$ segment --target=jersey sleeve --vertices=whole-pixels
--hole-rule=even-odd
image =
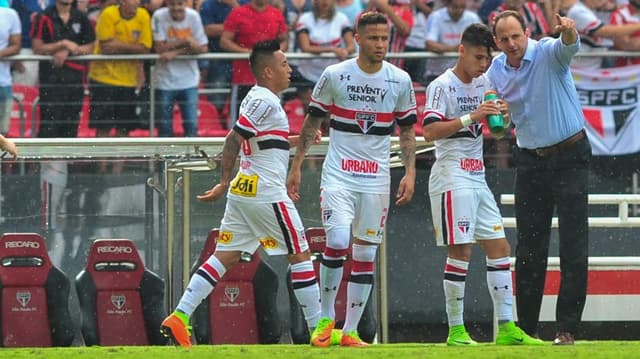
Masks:
[[[315,111],[320,111],[324,114],[329,113],[334,98],[331,74],[330,68],[326,68],[320,77],[313,90],[310,103],[310,110]]]
[[[149,14],[145,11],[139,8],[139,14],[141,11],[141,25],[139,43],[149,49],[152,47],[152,40],[151,27],[150,18]]]
[[[395,110],[394,116],[398,125],[403,126],[413,125],[417,120],[417,115],[415,93],[410,77],[407,75],[402,79],[403,84],[401,88],[402,90],[399,95]]]
[[[152,17],[152,26],[153,40],[160,42],[167,41],[167,22],[162,20],[163,11],[156,11]]]
[[[100,15],[97,21],[95,30],[96,32],[96,36],[98,41],[105,41],[111,39],[115,37],[115,20],[113,15],[112,15],[114,8],[108,6]]]
[[[445,115],[447,111],[447,107],[445,91],[443,84],[438,81],[434,81],[427,87],[426,94],[426,98],[422,126],[438,121],[447,120]]]
[[[265,120],[277,110],[276,105],[262,98],[254,98],[249,99],[247,103],[242,105],[239,119],[234,126],[234,130],[240,134],[243,138],[248,139],[257,136],[264,128],[267,125]]]

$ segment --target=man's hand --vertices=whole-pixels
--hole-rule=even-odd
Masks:
[[[301,181],[301,173],[300,169],[296,169],[292,168],[289,173],[286,184],[287,188],[287,193],[291,200],[295,202],[300,199],[299,188]]]
[[[52,60],[54,67],[61,68],[69,55],[69,50],[64,49],[64,50],[57,51],[57,52],[53,54],[53,60]]]
[[[222,196],[224,196],[228,189],[228,185],[218,184],[213,187],[205,192],[204,194],[200,195],[197,196],[197,199],[201,201],[206,202],[214,201],[221,197]]]
[[[399,184],[398,190],[396,196],[396,200],[395,204],[398,206],[401,206],[410,202],[414,193],[415,181],[415,176],[405,175],[401,180]]]
[[[563,17],[558,14],[555,14],[555,16],[557,24],[554,29],[557,33],[561,32],[570,31],[575,31],[575,22],[571,19],[567,17]]]

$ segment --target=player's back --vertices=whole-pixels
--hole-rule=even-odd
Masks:
[[[245,138],[242,144],[239,171],[232,183],[229,190],[229,198],[271,203],[281,201],[286,198],[286,176],[289,159],[289,126],[285,111],[280,104],[279,98],[269,89],[255,85],[250,91],[242,102],[240,109],[240,116],[233,129]]]

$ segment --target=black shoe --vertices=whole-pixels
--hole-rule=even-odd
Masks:
[[[574,335],[568,332],[558,332],[553,342],[553,345],[574,345]]]

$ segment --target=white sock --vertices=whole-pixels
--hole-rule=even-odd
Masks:
[[[446,304],[446,312],[447,314],[449,327],[464,324],[463,314],[464,312],[464,301],[465,283],[469,262],[454,259],[447,257],[443,282]]]
[[[200,267],[191,278],[188,285],[179,302],[176,309],[190,317],[197,307],[211,292],[217,283],[224,275],[226,273],[226,269],[222,263],[212,254]]]
[[[322,258],[322,262],[320,266],[320,280],[321,302],[321,316],[335,319],[335,302],[343,275],[343,265],[344,259],[347,253],[347,249],[334,249],[326,246]]]
[[[493,303],[495,314],[500,324],[501,323],[513,321],[513,296],[512,281],[510,267],[510,260],[509,257],[493,259],[486,258],[487,268],[486,277],[487,275],[487,284]]]
[[[352,248],[352,262],[351,273],[347,287],[347,304],[345,322],[343,328],[343,332],[357,330],[358,325],[363,313],[369,297],[373,283],[374,263],[377,247],[374,245],[362,245],[354,244]]]
[[[290,265],[292,283],[293,289],[296,297],[302,309],[310,331],[317,326],[321,311],[320,306],[320,296],[319,287],[316,278],[312,262],[310,260]]]

